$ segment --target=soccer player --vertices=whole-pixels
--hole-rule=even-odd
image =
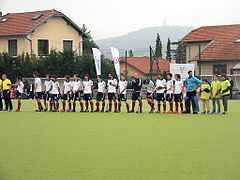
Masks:
[[[44,112],[48,111],[48,102],[50,101],[51,97],[50,91],[52,90],[52,83],[53,83],[51,79],[51,77],[48,73],[48,75],[46,75],[46,80],[45,80],[43,88],[44,89],[43,93],[44,92],[43,96],[45,109],[43,110]]]
[[[212,114],[220,114],[221,109],[220,102],[220,97],[221,87],[221,83],[218,79],[218,75],[214,75],[213,78],[213,80],[211,84],[211,92],[210,96],[212,100]],[[216,103],[217,105],[217,110],[216,107]]]
[[[34,72],[33,74],[34,80],[34,90],[35,98],[37,103],[38,109],[34,111],[37,112],[41,112],[43,109],[41,102],[42,96],[42,83],[40,77],[39,79],[39,75],[38,72]]]
[[[226,74],[222,74],[221,77],[221,93],[222,101],[224,109],[223,113],[221,114],[227,114],[228,108],[228,101],[230,97],[230,90],[231,86],[230,82],[227,78],[227,75]]]
[[[121,73],[120,78],[120,80],[118,86],[118,112],[121,112],[121,101],[125,102],[126,107],[128,114],[129,112],[129,103],[127,101],[127,91],[128,83],[125,78],[125,75]]]
[[[143,82],[143,83],[146,89],[147,93],[147,100],[149,107],[150,105],[151,111],[150,109],[149,113],[153,113],[155,108],[154,107],[154,92],[155,86],[152,80],[148,80],[148,79]]]
[[[58,81],[57,80],[57,76],[53,75],[55,76],[52,76],[52,84],[51,95],[50,112],[58,112],[59,110],[59,103],[58,99],[59,101],[60,86]]]
[[[185,80],[185,85],[187,89],[187,93],[185,99],[185,111],[183,113],[187,114],[191,113],[191,105],[192,103],[193,114],[197,114],[199,110],[198,99],[196,95],[197,92],[196,91],[199,86],[202,82],[202,81],[195,77],[193,77],[193,72],[191,70],[187,72],[189,77]]]
[[[10,96],[10,90],[12,85],[10,80],[8,79],[6,74],[3,74],[2,77],[3,83],[2,81],[3,85],[3,88],[2,86],[3,91],[3,95],[5,103],[5,111],[12,111],[13,108],[12,103]]]
[[[117,112],[117,103],[115,93],[116,95],[116,88],[118,85],[116,78],[115,80],[112,73],[109,73],[109,78],[107,84],[108,100],[109,101],[108,106],[108,110],[105,112],[111,112],[112,110],[112,100],[114,103],[114,112]]]
[[[63,93],[62,104],[63,110],[62,108],[61,112],[65,112],[66,110],[66,102],[68,102],[68,112],[71,111],[71,93],[73,86],[71,81],[70,80],[70,76],[68,75],[67,74],[64,78],[63,89]]]
[[[167,76],[166,91],[167,89],[166,96],[166,101],[170,102],[169,103],[169,112],[167,113],[173,113],[173,86],[175,82],[175,81],[172,80],[173,75],[170,73],[168,73]]]
[[[135,111],[135,107],[137,99],[139,102],[139,111],[136,111],[136,113],[142,113],[142,99],[141,95],[142,85],[142,80],[139,78],[138,73],[136,73],[133,75],[133,79],[131,84],[132,84],[133,91],[132,94],[132,108],[130,112],[130,113],[134,113]]]
[[[181,81],[181,76],[180,74],[176,74],[174,75],[175,79],[175,82],[173,86],[174,97],[175,107],[175,112],[177,113],[179,112],[178,108],[179,110],[179,104],[180,106],[181,114],[183,111],[183,92],[182,94],[184,86],[182,79]]]
[[[160,73],[157,77],[156,84],[156,89],[155,87],[156,93],[156,100],[158,103],[158,109],[157,113],[161,113],[161,102],[163,106],[163,113],[166,113],[166,104],[165,93],[166,87],[167,83],[166,85],[166,81],[167,80],[163,79],[163,75],[161,74]]]
[[[83,109],[83,103],[81,99],[81,96],[80,89],[82,86],[82,82],[79,78],[79,76],[80,75],[76,74],[73,76],[72,87],[73,85],[72,92],[73,108],[71,112],[76,112],[76,101],[79,101],[80,105],[80,112],[84,112]]]
[[[24,85],[23,80],[22,82],[22,78],[18,77],[17,80],[16,84],[15,84],[17,87],[16,97],[18,101],[18,106],[16,110],[16,112],[20,112],[21,106],[21,101],[23,93]]]
[[[93,108],[92,95],[93,84],[92,80],[89,79],[89,75],[87,74],[85,74],[83,84],[83,99],[85,102],[85,111],[83,112],[89,112],[89,102],[91,107],[91,112],[93,112]]]
[[[3,109],[2,96],[2,79],[0,79],[0,111],[4,110]]]
[[[211,87],[208,82],[207,79],[202,79],[201,89],[201,93],[202,107],[203,110],[202,114],[206,114],[207,112],[207,115],[210,111],[209,102],[210,97]]]
[[[102,107],[101,112],[104,112],[105,104],[105,98],[106,88],[106,84],[103,80],[103,76],[102,75],[98,75],[97,78],[98,81],[97,86],[98,90],[97,91],[96,104],[96,108],[95,112],[100,112],[100,102],[102,102]]]

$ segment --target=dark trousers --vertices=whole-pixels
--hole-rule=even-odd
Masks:
[[[12,110],[13,109],[12,104],[10,97],[10,91],[8,90],[4,90],[3,93],[3,95],[5,103],[5,110]]]
[[[198,100],[196,95],[196,91],[192,91],[194,92],[187,92],[185,99],[185,108],[186,112],[191,113],[191,104],[192,106],[193,112],[198,112],[199,110]]]
[[[2,95],[0,90],[0,111],[3,110]]]

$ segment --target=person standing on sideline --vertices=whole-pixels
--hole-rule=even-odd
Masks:
[[[174,95],[175,109],[175,113],[179,113],[178,108],[179,110],[179,106],[180,106],[181,114],[183,111],[183,89],[184,87],[182,79],[181,81],[181,76],[180,74],[176,74],[174,75],[175,79],[175,82],[173,87]]]
[[[33,74],[34,80],[34,90],[35,98],[37,103],[38,109],[34,111],[37,112],[41,112],[43,109],[43,107],[41,103],[42,95],[42,83],[40,77],[39,79],[39,75],[38,72],[34,72]]]
[[[222,114],[227,114],[228,108],[228,102],[230,95],[230,90],[231,86],[230,82],[227,78],[227,75],[226,74],[222,74],[221,77],[222,82],[221,83],[221,95],[223,104],[224,110]]]
[[[134,110],[135,108],[136,100],[140,101],[139,102],[139,111],[136,112],[136,113],[140,112],[138,113],[142,113],[142,99],[141,95],[142,87],[142,81],[139,77],[138,73],[136,73],[133,75],[132,86],[133,90],[132,95],[132,108],[130,112],[130,113],[134,113],[136,111]]]
[[[158,111],[155,113],[161,113],[161,104],[162,102],[163,109],[163,113],[166,113],[166,102],[165,93],[167,84],[165,79],[164,79],[162,74],[159,74],[157,77],[155,90],[156,92],[156,100],[158,103]]]
[[[193,72],[191,70],[187,72],[189,77],[185,80],[185,85],[187,89],[187,93],[185,99],[185,111],[182,113],[191,113],[191,105],[192,103],[193,114],[197,114],[199,111],[198,99],[196,95],[196,90],[198,87],[202,82],[202,81],[195,77],[193,77]]]
[[[121,103],[122,101],[125,102],[127,112],[128,114],[130,110],[129,103],[127,101],[127,91],[128,83],[126,79],[125,80],[125,75],[122,73],[121,72],[120,79],[118,86],[118,112],[121,112]]]
[[[18,77],[17,80],[16,84],[15,84],[17,87],[16,97],[18,101],[18,106],[16,110],[16,112],[20,112],[21,106],[21,101],[23,93],[24,85],[22,78]]]
[[[87,74],[84,75],[83,86],[83,99],[85,102],[85,111],[83,112],[89,112],[89,105],[90,103],[91,111],[92,113],[94,109],[94,105],[92,99],[93,82],[93,81],[89,79],[89,75]]]
[[[2,98],[2,79],[0,79],[0,111],[4,110],[3,109]]]
[[[105,112],[111,112],[112,110],[112,100],[114,103],[114,111],[116,114],[117,110],[117,106],[116,95],[115,96],[116,92],[116,88],[118,85],[117,79],[114,79],[112,72],[111,74],[110,72],[109,77],[107,84],[108,98],[109,103],[108,104],[108,110]]]
[[[102,102],[101,112],[104,112],[105,106],[105,98],[106,88],[106,84],[104,80],[103,81],[103,77],[102,75],[98,75],[97,78],[98,81],[97,86],[97,90],[96,105],[96,110],[93,112],[100,112],[100,102]]]
[[[52,86],[53,82],[52,82],[50,74],[48,74],[47,76],[46,74],[46,79],[44,83],[44,91],[43,95],[44,105],[45,107],[44,112],[47,112],[48,110],[49,101],[51,100],[51,95],[50,93],[52,89]]]
[[[167,74],[166,91],[167,89],[166,94],[166,101],[170,102],[169,103],[169,112],[167,113],[173,113],[173,88],[175,81],[172,80],[173,75],[170,73]]]
[[[148,79],[146,80],[144,80],[143,83],[145,88],[147,92],[147,96],[146,99],[147,97],[147,102],[151,109],[150,109],[149,113],[154,113],[154,108],[155,110],[154,105],[154,98],[155,100],[154,93],[155,85],[153,81]]]
[[[68,75],[67,74],[64,78],[63,89],[63,91],[62,95],[63,93],[62,104],[62,108],[61,112],[65,112],[66,110],[66,103],[68,103],[68,110],[66,111],[70,112],[71,110],[71,94],[72,88],[73,86],[71,81],[70,80],[70,76]]]
[[[221,83],[218,79],[218,75],[214,75],[213,78],[213,80],[211,84],[211,94],[210,96],[212,100],[212,114],[219,114],[221,110],[220,103],[220,95],[221,87]],[[217,105],[217,111],[216,108],[216,103]]]
[[[208,114],[210,112],[209,101],[211,89],[211,87],[207,81],[207,79],[202,79],[201,92],[201,97],[203,110],[202,114]]]
[[[7,80],[7,75],[5,74],[2,75],[2,81],[3,79],[2,83],[3,95],[5,103],[5,110],[3,111],[12,111],[13,108],[10,96],[11,82],[8,78]]]

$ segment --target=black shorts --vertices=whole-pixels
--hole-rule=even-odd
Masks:
[[[92,95],[90,94],[83,94],[83,100],[87,101],[88,100],[92,100]]]
[[[16,93],[16,99],[22,99],[22,95],[24,95],[18,91]]]
[[[156,96],[156,100],[159,101],[165,101],[165,93],[157,93]]]
[[[169,102],[173,101],[173,94],[166,94],[166,101],[170,101]]]
[[[178,94],[174,94],[174,101],[177,102],[182,102],[183,101],[183,97],[182,93]]]
[[[105,99],[105,94],[101,93],[103,92],[98,92],[97,95],[96,100],[99,101],[104,101]]]
[[[74,95],[73,93],[71,99],[75,101],[80,100],[81,100],[81,96],[80,92],[76,92]]]
[[[137,100],[141,100],[142,98],[140,94],[140,92],[133,92],[132,95],[132,100],[135,100],[133,101]]]
[[[127,101],[127,95],[125,94],[119,94],[118,97],[118,101]]]
[[[50,101],[51,99],[51,94],[49,93],[44,93],[43,95],[43,99],[47,101]]]
[[[62,99],[63,100],[67,101],[71,100],[72,97],[71,94],[67,93],[69,94],[63,94]]]
[[[42,99],[42,92],[36,92],[35,95],[35,99]]]
[[[147,99],[152,99],[152,101],[155,97],[154,98],[154,93],[147,92]],[[151,97],[151,95],[152,95],[152,96]]]
[[[116,98],[115,93],[108,93],[108,100],[116,100]]]
[[[59,95],[57,94],[51,94],[51,101],[59,100]]]

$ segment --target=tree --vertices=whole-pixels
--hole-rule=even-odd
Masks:
[[[155,50],[155,56],[159,58],[160,57],[162,57],[162,44],[159,33],[157,33],[156,43]]]
[[[134,57],[133,52],[131,48],[129,51],[129,57],[133,57],[133,55]]]
[[[86,34],[84,35],[88,36],[83,39],[83,52],[88,54],[92,54],[92,48],[98,48],[98,46],[94,41],[91,35],[91,31],[86,28],[85,24],[83,24],[82,29],[82,31]]]
[[[171,42],[169,38],[168,37],[167,47],[166,54],[166,58],[167,60],[171,60]]]
[[[182,42],[178,42],[176,50],[174,50],[174,58],[176,59],[176,63],[181,63],[179,64],[186,63],[186,44]]]

